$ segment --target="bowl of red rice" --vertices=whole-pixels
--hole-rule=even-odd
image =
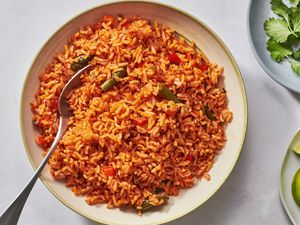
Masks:
[[[108,224],[160,224],[179,218],[203,204],[219,189],[229,175],[238,159],[245,137],[247,125],[247,101],[242,77],[233,56],[220,38],[204,23],[185,12],[159,3],[132,1],[122,1],[99,6],[83,13],[66,23],[50,38],[37,55],[26,77],[21,98],[21,126],[25,148],[32,166],[36,169],[53,141],[58,127],[57,101],[61,90],[74,73],[87,64],[91,64],[91,70],[85,72],[81,77],[81,85],[72,91],[68,98],[68,102],[73,112],[68,128],[50,159],[40,178],[50,192],[65,205],[80,214],[97,222]]]

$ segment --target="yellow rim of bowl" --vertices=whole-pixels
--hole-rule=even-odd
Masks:
[[[68,24],[76,18],[94,9],[108,5],[113,5],[123,3],[146,3],[153,4],[165,7],[181,13],[188,17],[195,22],[206,29],[210,33],[215,37],[220,44],[230,60],[238,76],[239,83],[242,90],[243,98],[245,119],[244,124],[245,124],[244,129],[242,135],[242,142],[238,153],[235,160],[227,174],[224,177],[224,178],[213,192],[206,196],[205,200],[201,201],[194,207],[180,213],[175,216],[169,218],[161,221],[157,224],[161,224],[172,221],[187,214],[191,212],[197,208],[209,199],[212,195],[216,193],[224,183],[228,177],[231,173],[238,159],[244,144],[246,133],[248,121],[248,114],[247,97],[243,80],[241,73],[238,67],[236,62],[231,53],[225,44],[217,34],[203,22],[194,16],[187,12],[176,7],[161,3],[156,2],[152,0],[146,1],[127,0],[118,2],[114,1],[111,1],[107,3],[96,6],[82,12],[70,19],[63,25],[53,34],[50,37],[40,49],[31,64],[24,81],[21,95],[20,104],[20,124],[23,143],[26,151],[27,156],[34,170],[37,168],[29,151],[29,148],[25,136],[24,132],[22,112],[23,106],[23,101],[25,86],[27,82],[29,75],[33,65],[37,58],[40,54],[42,50],[55,35]],[[79,214],[96,222],[107,224],[113,224],[103,220],[99,220],[96,218],[86,214],[79,210],[74,208],[70,205],[63,199],[59,197],[57,193],[51,188],[41,175],[40,179],[50,192],[61,202],[70,209]],[[146,223],[145,225],[154,225],[154,223]],[[118,223],[114,223],[114,225],[123,225]]]

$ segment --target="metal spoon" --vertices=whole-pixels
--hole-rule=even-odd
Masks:
[[[47,154],[28,183],[6,210],[3,213],[0,218],[0,225],[16,225],[18,221],[23,208],[26,201],[36,181],[43,169],[47,163],[51,155],[68,126],[69,117],[73,114],[68,104],[67,99],[68,94],[75,88],[79,86],[81,82],[80,81],[80,75],[92,66],[87,65],[76,73],[69,81],[65,86],[62,91],[59,97],[58,102],[59,124],[58,130],[55,138]]]

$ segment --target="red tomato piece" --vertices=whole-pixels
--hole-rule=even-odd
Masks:
[[[111,16],[104,16],[102,21],[105,23],[113,22],[114,18]]]
[[[38,137],[36,137],[36,143],[45,148],[46,146],[47,148],[48,143],[45,138],[46,137],[40,136]]]
[[[199,67],[202,72],[203,70],[203,72],[207,70],[208,69],[208,65],[204,64],[201,64],[203,65],[199,65],[201,66]]]
[[[173,111],[175,110],[168,109],[167,111],[166,109],[166,114],[169,116],[174,117],[176,115],[177,111],[178,110]]]
[[[58,107],[58,100],[57,99],[53,99],[52,101],[51,99],[50,107],[54,109],[57,109]]]
[[[147,119],[146,117],[135,117],[137,118],[133,118],[133,122],[137,125],[142,125],[146,124],[148,120]]]
[[[181,63],[181,59],[179,57],[176,53],[171,53],[168,57],[169,62],[173,64],[179,65]]]
[[[193,156],[190,154],[188,154],[185,159],[185,160],[192,161],[193,160]]]
[[[114,168],[111,166],[104,166],[102,167],[104,172],[107,176],[114,176],[116,172]]]

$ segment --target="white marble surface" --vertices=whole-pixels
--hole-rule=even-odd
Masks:
[[[247,16],[248,0],[191,0],[187,1],[179,0],[169,0],[164,2],[184,9],[202,20],[218,33],[232,52],[242,72],[248,96],[249,112],[249,125],[244,147],[236,166],[229,178],[217,193],[202,206],[189,214],[168,224],[181,224],[190,225],[199,224],[222,225],[230,225],[291,224],[288,219],[280,202],[278,187],[279,172],[285,149],[294,133],[300,124],[300,96],[291,92],[274,82],[260,67],[251,51],[247,33]],[[19,104],[23,81],[31,63],[40,48],[54,31],[75,15],[104,1],[97,0],[84,1],[78,0],[13,0],[1,0],[0,15],[0,122],[0,213],[4,210],[31,176],[33,171],[25,153],[21,137],[19,122]],[[26,204],[18,224],[31,225],[69,224],[76,225],[95,225],[97,224],[75,213],[63,205],[38,181]]]

